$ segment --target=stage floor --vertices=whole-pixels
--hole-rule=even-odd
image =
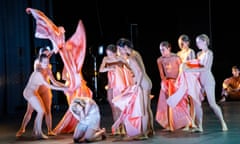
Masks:
[[[233,101],[229,102],[226,102],[220,105],[222,109],[224,116],[229,129],[227,132],[222,132],[220,122],[214,113],[210,108],[207,102],[203,102],[204,115],[203,124],[204,132],[200,133],[195,133],[179,130],[172,132],[168,132],[163,130],[161,126],[154,122],[156,132],[155,136],[146,140],[138,141],[122,140],[109,135],[110,133],[112,121],[110,108],[107,103],[99,103],[99,105],[102,115],[101,127],[105,127],[107,130],[107,139],[103,141],[93,142],[96,143],[103,144],[110,143],[114,143],[118,144],[123,143],[139,144],[143,143],[154,144],[200,144],[198,143],[223,144],[240,143],[240,101]],[[15,135],[20,125],[25,111],[21,111],[15,116],[10,116],[6,118],[1,118],[0,125],[0,142],[5,144],[9,143],[14,144],[60,144],[73,144],[72,134],[63,134],[52,137],[46,140],[34,140],[31,136],[31,131],[32,133],[34,114],[31,121],[26,130],[26,133],[20,138],[16,138]],[[64,114],[64,110],[60,111],[53,110],[53,125],[54,127]],[[154,114],[155,115],[156,102],[153,101],[152,106]],[[43,128],[44,132],[46,132],[46,127],[44,121]]]

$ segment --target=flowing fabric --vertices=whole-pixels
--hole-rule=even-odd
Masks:
[[[126,132],[128,136],[135,136],[141,134],[142,123],[142,119],[144,115],[143,110],[144,112],[142,105],[143,107],[143,102],[142,97],[143,99],[143,93],[141,88],[135,85],[130,87],[129,87],[125,90],[123,94],[115,97],[112,102],[117,107],[122,111],[120,117],[115,122],[112,126],[112,130],[118,129],[117,128],[121,125],[119,124],[124,124],[125,128],[126,128]]]
[[[176,85],[177,89],[167,100],[167,104],[173,108],[187,95],[191,96],[196,103],[197,104],[200,106],[201,106],[201,104],[204,99],[203,95],[201,91],[201,85],[199,81],[199,73],[195,72],[181,72],[178,78],[177,77]]]
[[[161,84],[161,88],[157,107],[156,120],[163,128],[168,128],[170,122],[173,127],[173,130],[175,130],[183,127],[187,125],[191,122],[191,118],[189,112],[187,108],[187,100],[186,102],[187,95],[185,95],[184,99],[183,97],[180,101],[173,109],[172,107],[172,116],[171,114],[172,119],[169,119],[168,115],[168,111],[167,98],[173,94],[176,90],[175,84],[175,80],[171,79],[164,81]]]
[[[49,39],[52,43],[54,52],[59,52],[60,55],[64,64],[63,77],[65,79],[68,86],[72,93],[65,93],[67,97],[68,103],[69,105],[75,97],[88,97],[92,98],[92,91],[88,88],[84,79],[82,75],[82,66],[85,58],[86,48],[86,38],[85,29],[83,24],[81,20],[79,20],[76,31],[69,40],[65,44],[65,34],[64,36],[65,31],[63,27],[58,27],[42,12],[36,9],[29,8],[25,9],[28,14],[32,14],[36,21],[36,28],[35,37],[43,39]],[[60,122],[59,122],[53,132],[60,133],[69,133],[73,132],[75,128],[78,121],[73,117],[72,113],[68,109]]]
[[[123,90],[127,88],[128,85],[126,81],[125,80],[124,71],[123,67],[117,66],[114,67],[116,68],[112,71],[109,71],[108,74],[108,84],[109,88],[112,88],[113,90],[113,94],[112,92],[113,97],[119,95],[120,95],[120,94]]]

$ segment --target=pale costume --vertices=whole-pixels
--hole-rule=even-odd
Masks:
[[[200,80],[201,84],[203,87],[205,91],[208,102],[210,106],[213,110],[221,122],[223,129],[223,130],[227,130],[227,128],[225,122],[223,118],[222,112],[220,108],[216,103],[215,96],[215,80],[213,75],[211,71],[213,60],[213,52],[210,50],[205,50],[207,51],[202,51],[198,53],[198,57],[199,63],[203,66],[203,70],[200,70]],[[199,119],[201,125],[202,123],[202,115],[200,112],[199,117],[200,117]]]
[[[48,131],[48,135],[50,136],[54,136],[55,135],[52,131],[52,116],[51,112],[52,96],[52,92],[50,88],[44,85],[40,85],[42,86],[39,86],[37,93],[39,95],[39,99],[41,99],[43,105],[45,110],[45,119]],[[32,106],[28,104],[28,106],[25,114],[20,128],[16,135],[16,137],[20,137],[25,131],[25,129],[31,118],[32,114],[34,110]],[[42,70],[42,72],[41,72],[46,82],[48,82],[50,85],[50,80],[54,85],[58,86],[62,86],[64,85],[56,81],[52,74],[51,67],[51,65],[48,65],[50,66],[46,69]],[[39,59],[36,59],[34,65],[34,70],[35,70],[39,69],[37,67],[39,64]]]
[[[94,140],[100,136],[105,137],[105,129],[101,129],[100,126],[100,118],[101,120],[99,108],[95,101],[92,99],[88,97],[77,97],[76,99],[75,97],[69,107],[70,110],[74,117],[79,121],[74,131],[73,138],[75,142],[78,142],[82,140],[89,140],[87,141]]]
[[[44,108],[42,99],[40,97],[38,91],[40,87],[40,86],[44,85],[52,89],[57,90],[66,90],[63,88],[57,87],[48,83],[40,70],[35,70],[31,75],[25,88],[23,92],[24,99],[25,98],[28,102],[28,108],[36,110],[37,114],[37,115],[35,119],[34,126],[33,135],[38,138],[47,138],[42,132],[42,120],[45,112],[45,108]],[[24,118],[25,120],[25,117]]]
[[[184,68],[182,75],[180,79],[182,79],[181,86],[179,87],[179,91],[173,95],[173,97],[178,98],[183,96],[187,94],[191,95],[195,103],[197,126],[198,126],[196,130],[201,132],[203,131],[202,124],[203,110],[202,112],[201,102],[203,99],[202,93],[201,91],[201,87],[203,87],[208,101],[210,106],[220,120],[223,128],[223,130],[227,130],[227,128],[223,118],[222,112],[220,108],[216,103],[215,98],[215,80],[211,70],[213,59],[213,54],[211,50],[206,50],[199,53],[198,52],[197,62],[200,64],[197,64],[189,69]],[[199,72],[200,85],[199,83],[190,77],[197,73],[195,72]],[[177,103],[176,99],[169,99],[168,102],[171,106],[175,106]],[[185,66],[188,67],[190,66]]]

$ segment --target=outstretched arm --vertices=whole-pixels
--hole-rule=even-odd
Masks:
[[[65,87],[59,87],[49,84],[44,78],[40,72],[38,72],[36,76],[37,80],[39,80],[39,82],[50,88],[54,90],[65,91],[63,92],[67,91],[67,88]]]
[[[65,85],[65,84],[58,81],[57,81],[53,75],[52,71],[49,67],[48,71],[48,75],[50,79],[50,81],[51,81],[53,85],[60,87],[64,87]]]

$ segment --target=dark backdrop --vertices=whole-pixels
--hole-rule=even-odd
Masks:
[[[211,38],[211,44],[210,48],[214,51],[214,59],[213,70],[216,80],[216,97],[219,97],[221,89],[221,84],[224,78],[231,76],[231,65],[238,65],[237,58],[232,56],[236,50],[237,52],[234,34],[238,35],[237,30],[239,29],[236,23],[235,17],[238,16],[237,10],[233,3],[219,2],[214,2],[209,0],[201,1],[141,1],[129,1],[125,0],[117,1],[101,1],[103,0],[84,1],[81,5],[74,1],[60,2],[57,0],[53,0],[53,10],[55,22],[60,25],[64,25],[67,32],[67,36],[71,36],[75,30],[78,19],[82,19],[86,27],[88,47],[93,52],[97,52],[98,46],[101,45],[106,45],[110,43],[115,43],[118,38],[122,37],[126,37],[133,40],[136,49],[142,54],[146,67],[147,71],[153,82],[153,88],[152,93],[158,96],[160,85],[159,87],[160,81],[159,74],[156,63],[156,59],[160,56],[159,47],[159,43],[163,40],[167,40],[173,44],[173,52],[178,52],[177,40],[179,35],[184,33],[190,36],[191,40],[191,47],[197,52],[198,50],[195,44],[195,38],[198,34],[205,33]],[[91,71],[91,57],[87,55],[85,64],[86,68],[82,71]],[[98,56],[98,67],[102,57]],[[86,78],[91,76],[86,75]],[[103,85],[101,82],[99,86]]]

